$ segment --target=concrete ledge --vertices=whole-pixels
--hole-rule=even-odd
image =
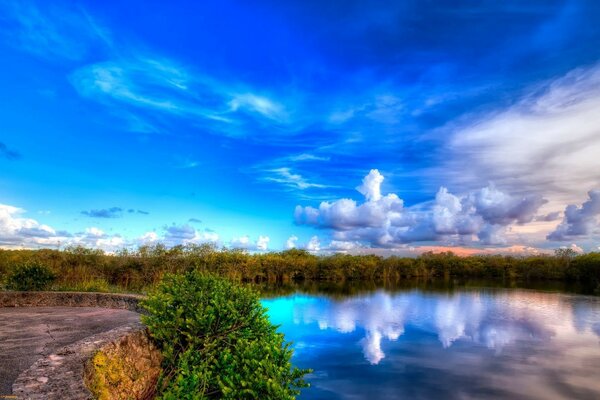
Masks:
[[[92,307],[124,309],[140,313],[144,312],[139,306],[139,302],[145,297],[140,295],[84,292],[36,292],[0,291],[0,307]]]
[[[146,335],[145,329],[141,323],[131,323],[106,332],[94,335],[63,348],[56,352],[38,360],[28,369],[19,375],[12,387],[13,394],[19,399],[44,400],[94,399],[93,395],[86,386],[84,380],[86,365],[96,352],[109,345],[122,342],[132,335]]]
[[[86,385],[86,381],[91,384],[95,376],[93,356],[102,351],[111,361],[116,361],[127,378],[122,381],[128,384],[110,382],[110,398],[145,399],[152,397],[160,369],[161,356],[148,337],[146,329],[141,322],[131,322],[108,331],[93,335],[74,343],[61,348],[50,355],[40,358],[18,376],[12,386],[13,395],[20,399],[36,400],[40,399],[57,400],[94,399],[93,395]],[[0,291],[0,307],[93,307],[125,310],[142,313],[139,303],[145,297],[140,295],[78,292],[28,292]]]

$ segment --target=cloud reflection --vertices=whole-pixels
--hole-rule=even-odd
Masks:
[[[551,322],[561,315],[560,322],[571,320],[576,331],[591,331],[600,337],[600,313],[588,304],[577,301],[569,307],[555,300],[553,296],[530,292],[498,292],[491,296],[475,291],[433,296],[415,292],[392,294],[380,291],[372,294],[336,300],[323,297],[297,296],[291,298],[272,300],[267,306],[272,309],[282,307],[292,314],[293,324],[300,326],[317,325],[319,330],[331,330],[340,334],[358,333],[361,337],[358,342],[365,359],[372,364],[379,364],[385,357],[385,341],[397,341],[405,332],[407,326],[435,335],[443,348],[448,349],[460,341],[466,341],[494,350],[497,355],[501,354],[504,348],[518,341],[546,341],[566,329]]]

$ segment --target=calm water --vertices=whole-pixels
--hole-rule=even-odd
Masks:
[[[351,295],[295,294],[264,300],[271,318],[294,344],[296,365],[315,369],[308,379],[313,387],[304,390],[301,399],[479,399],[483,398],[526,399],[600,399],[600,298],[596,297],[518,289],[455,289],[450,292],[433,292],[416,289],[391,292],[380,290]]]

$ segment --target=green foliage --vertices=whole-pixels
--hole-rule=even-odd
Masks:
[[[573,259],[570,264],[571,264],[570,272],[575,275],[577,279],[591,287],[595,288],[596,294],[600,294],[600,255],[599,251],[594,253],[589,253],[578,256]]]
[[[301,379],[308,371],[294,368],[291,363],[292,350],[284,338],[269,321],[256,293],[250,289],[210,274],[194,271],[179,275],[168,274],[143,304],[148,313],[142,320],[148,327],[151,335],[161,348],[164,356],[164,372],[160,385],[160,396],[164,399],[205,399],[214,398],[237,399],[294,399],[301,387],[309,386]]]
[[[18,265],[9,273],[7,281],[7,288],[11,290],[26,291],[38,291],[46,289],[56,278],[55,274],[47,267],[41,264],[33,262]]]
[[[372,282],[395,285],[406,279],[459,278],[479,278],[521,281],[553,280],[579,283],[588,288],[600,280],[598,270],[600,259],[597,253],[577,255],[571,250],[562,249],[551,255],[516,256],[496,255],[478,255],[462,257],[452,253],[426,253],[416,257],[409,257],[337,254],[317,256],[306,251],[295,249],[279,252],[252,254],[236,249],[218,249],[209,244],[177,246],[170,248],[158,244],[110,254],[81,247],[73,247],[62,251],[46,249],[36,250],[0,250],[0,282],[6,282],[7,276],[15,265],[32,262],[42,263],[55,271],[57,278],[56,287],[63,289],[96,290],[103,291],[107,288],[112,291],[118,288],[123,291],[144,292],[153,287],[167,274],[180,274],[195,270],[207,272],[226,277],[237,282],[274,285],[284,285],[306,281],[315,281],[342,284],[346,282]]]

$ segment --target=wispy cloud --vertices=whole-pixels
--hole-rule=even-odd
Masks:
[[[276,182],[292,189],[306,190],[312,188],[325,188],[329,186],[323,184],[311,182],[304,178],[302,175],[292,172],[290,168],[282,167],[263,171],[267,174],[262,179],[266,181]]]
[[[199,167],[202,163],[193,159],[180,157],[176,162],[175,162],[173,167],[177,169],[191,169]]]
[[[446,158],[441,167],[433,169],[430,175],[460,186],[473,186],[486,179],[518,192],[542,193],[550,199],[549,212],[556,212],[566,203],[572,203],[578,200],[582,190],[597,187],[600,183],[598,172],[598,155],[600,151],[600,88],[600,64],[587,68],[575,69],[562,77],[531,88],[521,100],[512,106],[490,113],[467,117],[444,128],[452,133],[452,138],[442,156]]]
[[[288,123],[288,115],[283,105],[267,97],[250,93],[238,94],[235,86],[191,70],[170,59],[151,57],[131,57],[85,66],[75,71],[70,77],[71,82],[82,96],[101,102],[110,107],[120,107],[126,105],[138,110],[158,111],[167,116],[186,120],[190,123],[202,121],[209,132],[232,136],[249,134],[247,126],[254,118],[280,123]]]
[[[299,153],[301,154],[294,155],[287,157],[287,159],[294,162],[311,161],[329,161],[331,157],[327,156],[319,156],[314,154],[306,153]]]
[[[249,93],[243,94],[236,94],[229,103],[232,111],[245,110],[258,113],[265,117],[275,121],[283,122],[288,118],[284,108],[281,104],[276,103],[268,98]]]
[[[60,8],[53,4],[44,2],[38,3],[7,0],[0,5],[0,9],[10,18],[6,20],[11,28],[4,38],[8,43],[20,49],[45,58],[54,59],[80,60],[84,58],[92,47],[106,47],[111,41],[109,32],[81,8],[76,6]]]
[[[45,58],[86,62],[92,53],[97,60],[99,54],[107,61],[84,64],[70,74],[69,80],[82,96],[105,104],[108,112],[116,115],[127,121],[129,129],[136,132],[154,132],[163,130],[155,122],[152,114],[157,111],[169,117],[187,121],[191,125],[202,123],[205,132],[231,136],[249,135],[253,122],[277,124],[278,129],[262,130],[263,134],[275,134],[285,127],[287,131],[296,129],[291,123],[291,114],[282,100],[260,88],[256,88],[246,82],[231,82],[184,65],[176,60],[159,56],[154,51],[129,44],[124,40],[114,43],[110,30],[102,25],[83,8],[77,6],[67,7],[47,3],[8,1],[0,4],[0,9],[8,16],[4,39],[18,48]]]

